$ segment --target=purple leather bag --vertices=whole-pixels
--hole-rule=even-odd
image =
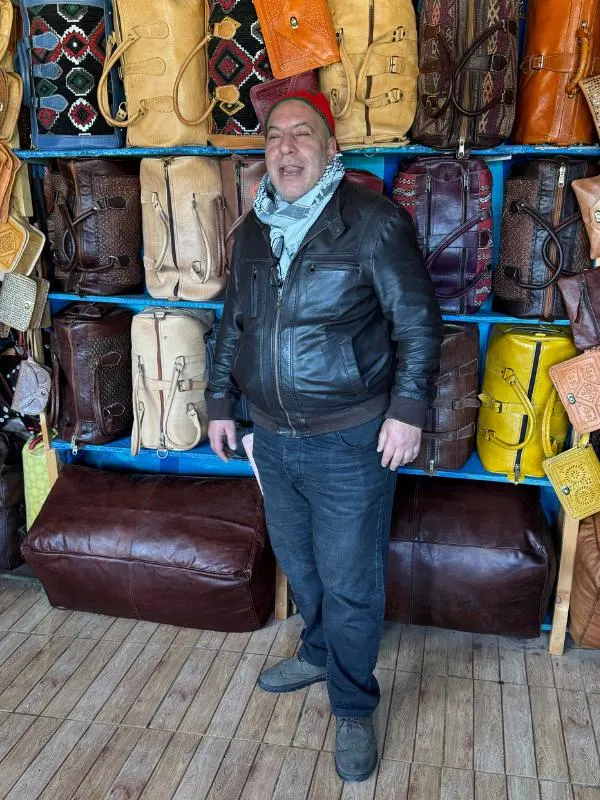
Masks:
[[[484,303],[491,290],[492,233],[493,229],[491,201],[492,177],[489,169],[482,159],[455,160],[450,157],[425,157],[401,165],[394,179],[393,200],[410,214],[416,226],[418,238],[442,311],[446,313],[473,313]]]

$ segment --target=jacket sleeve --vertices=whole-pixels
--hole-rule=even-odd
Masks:
[[[243,330],[243,307],[240,293],[239,276],[237,265],[237,244],[241,237],[236,237],[232,258],[232,265],[228,283],[220,327],[217,339],[214,358],[209,383],[205,392],[209,420],[224,419],[235,419],[234,410],[238,394],[231,376],[233,365]]]
[[[416,238],[416,233],[410,216],[403,209],[397,208],[382,220],[371,254],[371,263],[374,289],[384,314],[391,327],[391,336],[396,345],[395,377],[386,417],[397,419],[421,428],[425,427],[428,409],[434,393],[434,382],[438,375],[443,327],[440,308]]]

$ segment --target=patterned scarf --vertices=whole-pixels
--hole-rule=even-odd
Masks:
[[[280,278],[284,279],[289,265],[302,243],[306,234],[331,198],[345,173],[342,157],[338,152],[330,161],[318,182],[306,193],[293,203],[286,202],[277,193],[268,175],[264,176],[258,188],[254,203],[254,209],[258,219],[270,227],[270,238],[273,255],[279,259]]]

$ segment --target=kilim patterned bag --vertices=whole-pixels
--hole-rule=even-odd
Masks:
[[[105,59],[106,37],[112,30],[109,0],[89,0],[85,5],[60,1],[40,4],[32,0],[20,0],[23,29],[23,38],[18,44],[19,70],[24,83],[24,103],[30,107],[31,127],[31,143],[33,148],[78,149],[84,147],[119,147],[120,134],[106,123],[99,111],[96,92]],[[115,83],[111,75],[110,92],[116,106]]]

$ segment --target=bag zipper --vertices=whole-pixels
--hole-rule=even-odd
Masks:
[[[178,267],[175,242],[175,234],[173,218],[173,207],[169,171],[168,167],[172,161],[171,157],[168,159],[163,159],[163,166],[165,182],[167,202],[167,210],[170,234],[171,252],[174,266],[178,271]],[[177,296],[179,280],[178,280],[173,290],[174,295]]]
[[[374,38],[374,24],[375,8],[374,6],[375,0],[369,0],[369,18],[368,41],[368,47],[370,47]],[[365,111],[365,121],[366,135],[367,137],[371,136],[370,109],[365,103],[364,107]],[[372,77],[367,75],[366,82],[365,96],[369,99],[372,87]]]
[[[72,323],[68,323],[66,329],[70,352],[70,366],[71,388],[74,398],[74,389],[76,385],[75,375],[73,366],[74,362],[74,351],[72,339]],[[77,436],[80,432],[81,427],[80,422],[79,415],[77,415],[77,421],[70,441],[72,454],[76,455],[78,451]]]
[[[157,366],[157,378],[161,383],[163,379],[162,364],[162,353],[160,341],[160,319],[154,318],[154,324],[156,340]],[[159,423],[159,444],[161,449],[165,449],[164,412],[164,393],[163,389],[159,389],[160,414]]]
[[[475,3],[470,0],[467,4],[466,36],[467,38],[466,45],[462,52],[464,53],[472,44],[475,38],[474,24],[475,22]],[[468,132],[470,118],[462,114],[459,129],[459,134],[457,150],[457,158],[461,159],[466,157],[466,143]],[[470,93],[470,78],[467,70],[463,70],[462,78],[464,82],[463,93],[463,108],[469,109],[471,100]]]
[[[536,342],[535,347],[531,374],[526,396],[532,401],[534,388],[538,370],[542,346],[542,342]],[[514,465],[515,483],[518,483],[520,477],[523,448],[520,448],[517,452]],[[528,422],[528,416],[526,413],[522,419],[521,428],[519,438],[519,443],[524,441],[527,430]]]
[[[560,223],[563,209],[566,181],[566,176],[567,168],[565,163],[561,161],[558,172],[556,197],[552,217],[552,225],[554,228]],[[542,317],[549,320],[552,316],[555,293],[555,286],[552,284],[545,289],[544,294]],[[556,257],[556,246],[552,242],[549,250],[551,259]]]
[[[467,167],[462,177],[462,225],[468,220],[468,194],[470,187],[470,174]],[[460,290],[463,290],[467,284],[468,279],[466,273],[466,265],[468,260],[466,248],[462,246],[460,256],[459,272],[460,286]],[[462,297],[458,298],[458,313],[467,313],[467,294]]]

